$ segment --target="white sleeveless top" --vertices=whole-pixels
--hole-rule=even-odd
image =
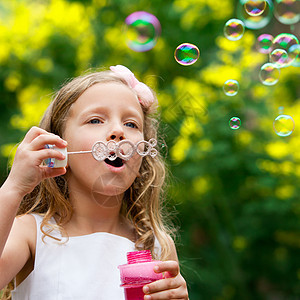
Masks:
[[[41,232],[40,227],[43,217],[37,214],[33,214],[36,220],[37,228],[37,237],[34,269],[23,282],[12,291],[12,300],[80,300],[85,299],[94,300],[120,300],[125,299],[123,288],[120,287],[120,275],[118,266],[127,263],[126,253],[130,251],[135,251],[135,244],[128,239],[120,236],[104,232],[99,232],[81,236],[70,237],[66,243],[62,243],[48,237],[44,238],[45,244],[42,240],[43,233]],[[156,238],[155,247],[156,253],[160,254],[161,248]],[[62,238],[59,232],[55,232],[50,234],[56,237]]]

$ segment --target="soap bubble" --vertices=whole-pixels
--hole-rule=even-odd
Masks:
[[[291,135],[294,130],[295,126],[295,123],[292,117],[288,115],[283,114],[278,116],[277,116],[273,123],[273,127],[275,132],[278,136],[285,137]]]
[[[272,42],[274,38],[272,35],[268,34],[261,34],[257,39],[256,46],[257,48],[260,53],[267,54],[271,52],[272,50]]]
[[[237,19],[231,19],[227,21],[224,27],[224,34],[228,40],[235,41],[241,39],[244,33],[245,27],[244,29],[244,24],[241,20]]]
[[[237,5],[237,14],[238,18],[242,20],[244,23],[245,27],[249,28],[250,29],[260,29],[266,26],[271,20],[273,16],[273,4],[271,0],[265,0],[265,8],[260,15],[251,15],[247,13],[244,6],[245,0],[240,0]],[[259,2],[261,1],[256,1]]]
[[[300,67],[300,56],[299,56],[293,61],[292,66],[296,67]]]
[[[266,7],[266,1],[264,0],[244,0],[244,7],[246,12],[251,16],[257,16],[261,15],[264,11]]]
[[[289,25],[297,23],[300,19],[300,1],[298,0],[275,0],[274,5],[274,14],[278,21],[282,23],[283,24]]]
[[[300,45],[296,44],[290,47],[288,52],[289,56],[293,58],[292,65],[296,67],[300,67]]]
[[[265,85],[270,86],[274,85],[278,82],[280,74],[280,70],[277,68],[275,64],[269,63],[267,63],[263,65],[260,70],[259,77],[260,81]]]
[[[278,114],[281,115],[283,114],[284,108],[285,107],[281,106],[278,108]]]
[[[241,121],[240,118],[236,117],[232,117],[229,121],[229,125],[231,129],[235,130],[239,129],[241,125]]]
[[[296,36],[292,34],[288,33],[282,33],[278,35],[273,39],[273,46],[272,44],[273,49],[281,49],[285,50],[288,54],[288,57],[286,62],[284,65],[284,66],[288,66],[292,64],[293,60],[299,55],[294,55],[298,52],[295,50],[295,52],[291,51],[289,51],[293,45],[299,45],[299,42]]]
[[[199,58],[200,52],[197,46],[194,45],[189,43],[182,43],[184,44],[180,44],[175,50],[174,55],[175,60],[180,64],[185,66],[194,64],[198,59]]]
[[[226,81],[223,86],[224,93],[228,96],[234,96],[238,93],[239,85],[238,81],[231,79],[230,79]]]
[[[287,65],[288,59],[288,54],[285,50],[281,49],[276,49],[272,51],[270,55],[270,61],[276,65],[277,67],[281,67],[285,66],[286,63]]]
[[[138,11],[131,14],[127,17],[125,21],[126,25],[126,41],[129,48],[135,51],[139,52],[143,52],[148,51],[154,47],[161,32],[161,26],[159,20],[153,15],[147,12],[143,11]]]

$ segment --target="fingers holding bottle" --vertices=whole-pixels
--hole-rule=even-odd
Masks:
[[[144,299],[147,300],[172,299],[177,299],[188,300],[188,294],[186,282],[180,273],[178,261],[168,261],[162,262],[153,268],[156,273],[164,273],[164,279],[162,279],[146,285],[142,288],[145,294]]]
[[[32,127],[27,133],[17,149],[13,165],[7,180],[9,180],[12,186],[23,196],[32,191],[37,184],[44,179],[57,176],[62,175],[66,172],[65,168],[52,169],[43,165],[43,161],[49,158],[54,158],[60,160],[64,160],[65,158],[64,154],[56,150],[44,147],[48,144],[52,144],[59,148],[65,148],[68,144],[58,136],[37,127]]]

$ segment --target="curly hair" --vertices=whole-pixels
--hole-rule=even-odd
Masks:
[[[164,199],[166,169],[163,159],[159,153],[154,159],[148,156],[143,157],[142,163],[139,171],[141,175],[136,178],[131,186],[124,194],[121,212],[126,218],[132,222],[135,227],[138,238],[135,243],[136,249],[147,249],[152,251],[154,257],[158,258],[154,250],[154,242],[156,236],[161,246],[161,254],[159,258],[163,260],[169,256],[171,250],[168,236],[173,233],[171,226],[167,226],[163,220],[165,220],[163,205]],[[54,238],[51,234],[53,230],[58,229],[64,233],[63,225],[67,223],[72,217],[73,209],[72,205],[69,199],[67,182],[64,175],[54,178],[50,178],[43,181],[29,194],[25,196],[19,208],[18,215],[32,213],[39,213],[44,215],[43,221],[41,225],[41,229],[44,235]],[[102,71],[85,74],[75,78],[68,82],[58,91],[50,105],[46,111],[40,123],[40,127],[59,136],[63,136],[66,122],[72,104],[77,100],[84,91],[95,84],[100,83],[117,82],[125,85],[129,87],[127,83],[115,73],[110,71]],[[156,107],[153,105],[147,108],[142,106],[144,117],[144,138],[147,140],[151,138],[157,139],[158,123],[156,116]],[[57,226],[50,224],[50,219],[55,216]],[[156,97],[153,91],[152,92],[154,97]]]
[[[135,242],[136,249],[141,250],[151,250],[154,258],[164,260],[169,256],[171,249],[169,240],[174,231],[164,208],[164,203],[166,187],[166,169],[163,157],[159,154],[154,158],[147,156],[143,157],[139,172],[140,174],[124,194],[122,202],[121,212],[135,227],[137,238]],[[73,213],[73,208],[69,198],[67,181],[64,175],[53,178],[49,178],[44,180],[29,194],[25,196],[20,205],[17,215],[36,213],[43,215],[43,220],[41,224],[41,230],[43,233],[43,237],[47,236],[55,239],[58,239],[50,234],[55,230],[59,230],[65,234],[66,233],[63,227],[71,218]],[[98,83],[116,82],[130,87],[127,82],[112,71],[105,70],[105,71],[90,72],[69,81],[56,93],[51,103],[45,113],[39,125],[40,128],[63,137],[65,126],[72,104],[90,87]],[[157,139],[158,131],[157,108],[155,104],[147,108],[142,106],[144,117],[144,137],[147,141],[151,138]],[[13,287],[12,281],[2,292],[1,299],[10,299],[10,292]],[[154,248],[155,238],[157,238],[161,246],[160,256],[156,253]],[[55,225],[49,220],[55,216],[56,221]],[[156,95],[151,91],[156,100]]]

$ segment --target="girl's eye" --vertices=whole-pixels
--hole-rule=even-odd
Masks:
[[[138,128],[136,124],[132,122],[129,122],[125,124],[125,126],[133,128]]]
[[[99,124],[102,122],[98,119],[93,119],[91,120],[87,123],[95,124]]]

